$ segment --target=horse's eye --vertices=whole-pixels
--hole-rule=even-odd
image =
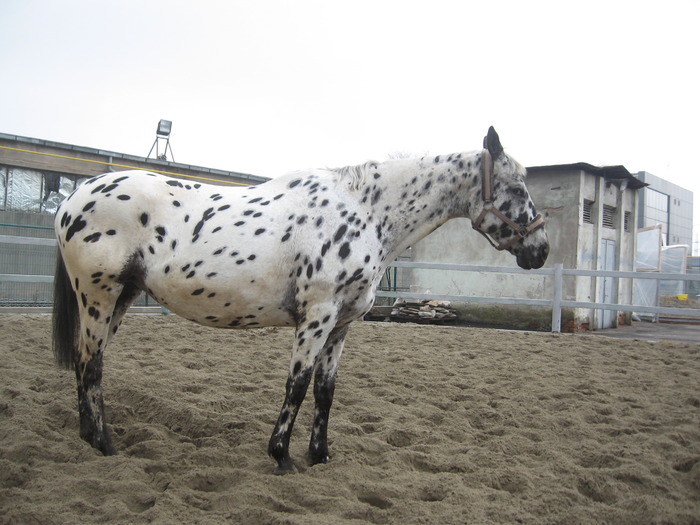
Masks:
[[[525,193],[523,189],[518,187],[516,188],[514,188],[513,193],[518,197],[524,197]]]

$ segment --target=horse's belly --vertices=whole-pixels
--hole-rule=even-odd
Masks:
[[[150,295],[166,308],[183,317],[204,325],[225,328],[248,328],[268,326],[293,326],[294,322],[289,308],[284,302],[285,290],[264,279],[254,282],[232,279],[227,283],[222,283],[223,279],[191,279],[184,282],[180,279],[160,279],[156,282],[146,282]]]

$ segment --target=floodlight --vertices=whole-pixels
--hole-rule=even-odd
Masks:
[[[167,153],[169,149],[173,163],[175,161],[172,153],[172,149],[170,145],[169,136],[171,134],[172,126],[172,121],[161,119],[158,124],[156,134],[156,138],[146,159],[150,158],[152,152],[155,148],[156,154],[156,159],[164,161],[168,161]],[[165,147],[162,155],[159,150],[159,144],[160,140],[165,141]]]
[[[158,136],[167,137],[170,135],[172,126],[172,121],[165,120],[161,119],[158,124],[157,133]]]

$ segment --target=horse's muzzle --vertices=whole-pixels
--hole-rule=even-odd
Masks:
[[[546,238],[544,242],[533,245],[522,246],[515,255],[518,266],[524,269],[536,269],[542,267],[546,262],[549,252],[549,244]]]

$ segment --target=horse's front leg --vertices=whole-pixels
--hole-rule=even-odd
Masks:
[[[294,472],[294,466],[289,454],[289,443],[294,424],[299,408],[305,397],[311,378],[313,367],[309,366],[290,373],[287,380],[285,399],[268,446],[268,454],[278,462],[278,473]]]
[[[285,399],[268,446],[268,454],[278,462],[278,470],[282,473],[294,471],[294,466],[289,454],[289,443],[295,420],[299,409],[304,399],[313,374],[314,367],[318,356],[324,346],[335,323],[334,315],[329,315],[329,309],[318,307],[307,313],[304,322],[297,327],[286,387]]]
[[[327,437],[329,414],[333,400],[338,366],[349,325],[335,329],[329,336],[321,354],[317,357],[314,386],[315,408],[314,421],[309,448],[309,457],[312,464],[326,463],[330,460],[329,455]]]

